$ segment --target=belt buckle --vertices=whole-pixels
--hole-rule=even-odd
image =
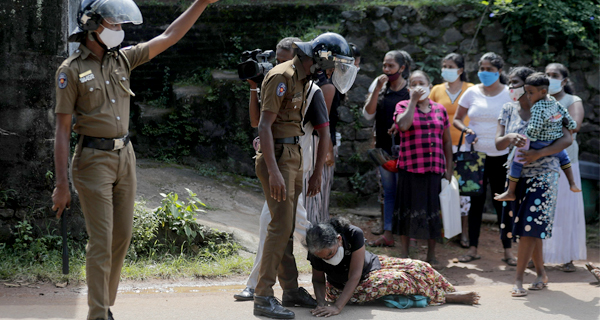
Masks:
[[[123,148],[124,146],[124,140],[126,139],[114,139],[114,145],[113,150],[118,150]]]

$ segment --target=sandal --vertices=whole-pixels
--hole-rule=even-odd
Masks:
[[[548,286],[548,282],[539,281],[531,284],[528,288],[528,290],[541,290],[547,287]]]
[[[470,246],[470,244],[469,240],[465,240],[461,239],[459,242],[459,243],[462,248],[467,248],[467,250]]]
[[[574,272],[577,270],[572,262],[569,262],[559,267],[560,270],[564,272]]]
[[[600,284],[600,269],[592,264],[591,262],[587,263],[586,262],[586,267],[591,274],[595,277],[599,284]]]
[[[367,245],[373,247],[394,247],[394,241],[393,239],[389,240],[383,235],[381,235],[377,240],[368,242]]]
[[[514,297],[522,297],[527,296],[528,292],[524,288],[520,288],[514,287],[513,288],[511,292],[511,296]]]
[[[509,266],[517,266],[517,259],[513,257],[511,258],[504,258],[500,260],[504,262]]]
[[[465,254],[465,255],[460,256],[458,259],[458,261],[463,262],[469,262],[480,259],[481,257],[478,255]]]

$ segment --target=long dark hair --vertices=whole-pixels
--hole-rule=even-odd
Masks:
[[[524,83],[527,78],[527,77],[536,72],[532,68],[524,66],[516,66],[518,67],[514,67],[509,70],[509,77],[516,76],[520,78]]]
[[[461,55],[457,53],[451,53],[449,54],[443,58],[442,62],[446,60],[448,60],[452,61],[456,64],[458,68],[463,68],[463,72],[460,76],[460,80],[463,82],[467,82],[468,81],[468,77],[466,71],[465,73],[464,64],[464,57]]]
[[[491,64],[498,69],[502,69],[504,66],[504,62],[503,58],[499,55],[493,52],[486,52],[480,59],[478,63],[480,67],[482,63],[485,59],[486,60]],[[508,84],[508,80],[506,76],[503,72],[500,72],[500,83],[504,84]]]
[[[334,217],[325,223],[321,223],[312,226],[307,230],[306,239],[308,250],[311,254],[313,254],[323,249],[331,247],[337,243],[337,235],[343,233],[348,230],[350,223],[346,218],[340,217]]]
[[[567,79],[567,81],[563,89],[567,94],[571,94],[571,95],[575,94],[574,88],[569,76],[569,71],[563,64],[559,63],[552,63],[548,65],[547,64],[546,68],[550,68],[549,67],[558,69],[558,70],[561,74],[563,77],[563,79]]]

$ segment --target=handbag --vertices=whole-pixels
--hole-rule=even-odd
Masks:
[[[461,223],[460,200],[457,178],[453,177],[450,183],[446,178],[441,179],[441,191],[439,195],[441,212],[442,214],[442,220],[444,231],[444,237],[449,239],[461,233],[462,232]]]
[[[424,296],[420,295],[405,296],[403,295],[388,295],[381,297],[381,299],[387,307],[405,309],[413,307],[417,307],[421,308],[423,307],[427,307],[430,299]]]
[[[470,151],[460,151],[462,144],[464,134],[464,130],[460,137],[457,152],[453,154],[453,158],[455,165],[454,174],[458,182],[460,195],[465,196],[478,196],[483,194],[483,184],[484,166],[486,157],[486,153],[474,151],[471,143]]]
[[[398,173],[397,163],[397,159],[399,154],[400,146],[395,144],[395,139],[393,134],[392,139],[392,144],[391,149],[392,155],[389,154],[381,148],[368,149],[367,153],[369,157],[372,161],[374,163],[378,166],[383,166],[386,170],[394,173]]]

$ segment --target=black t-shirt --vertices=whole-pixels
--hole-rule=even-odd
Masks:
[[[364,235],[362,230],[356,226],[350,225],[347,231],[341,234],[344,248],[344,257],[340,263],[336,266],[330,265],[323,260],[309,253],[308,255],[308,259],[315,270],[322,271],[326,274],[327,281],[337,288],[343,289],[348,280],[348,277],[352,253],[356,251],[364,246]],[[370,252],[365,250],[365,259],[361,277],[361,281],[367,278],[370,272],[381,269],[381,267],[378,256]]]
[[[375,118],[376,148],[381,148],[391,155],[392,138],[387,132],[391,127],[394,122],[393,117],[397,103],[401,101],[410,99],[410,95],[406,86],[398,91],[393,91],[388,88],[385,91],[382,98],[378,101]],[[397,134],[394,141],[398,144],[400,139]]]
[[[341,95],[336,87],[329,114],[329,122],[330,132],[332,143],[335,147],[336,141],[336,125],[338,121],[339,117],[338,112],[338,107],[340,103],[341,99]],[[320,88],[324,85],[329,84],[333,85],[331,79],[328,79],[324,72],[319,72],[318,77],[317,84]]]
[[[304,118],[303,125],[309,122],[312,124],[315,129],[328,122],[329,122],[327,113],[327,109],[322,91],[318,89],[314,94],[312,99],[306,111]]]

